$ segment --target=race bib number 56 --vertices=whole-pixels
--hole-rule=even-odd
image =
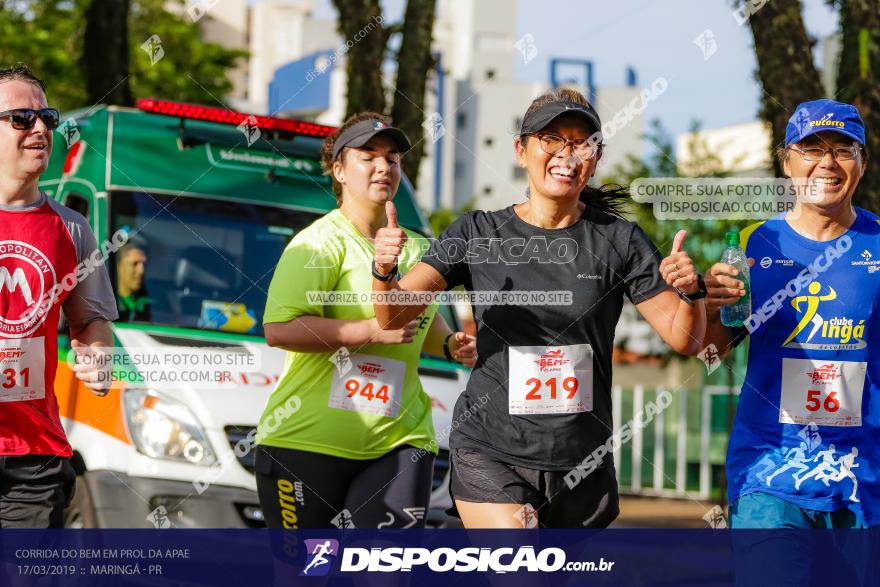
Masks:
[[[353,354],[349,356],[351,366],[343,370],[334,370],[329,401],[329,407],[385,416],[394,418],[398,415],[402,398],[406,363],[395,359],[364,354]]]
[[[783,359],[782,380],[779,423],[804,424],[812,423],[828,426],[862,426],[862,398],[867,366],[867,362],[813,360],[807,359]]]
[[[509,413],[516,415],[577,413],[591,411],[593,407],[592,378],[592,349],[588,344],[544,347],[540,346],[518,346],[509,348]]]
[[[45,359],[45,341],[44,337],[15,339],[0,339],[0,402],[24,401],[41,399],[45,397],[44,371]]]

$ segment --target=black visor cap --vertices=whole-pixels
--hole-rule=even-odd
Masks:
[[[543,106],[523,118],[520,134],[524,135],[533,134],[542,130],[558,117],[564,115],[578,116],[586,122],[591,132],[601,131],[601,124],[598,114],[592,107],[568,101],[554,101]]]
[[[373,137],[385,133],[393,139],[401,153],[408,151],[411,147],[411,143],[405,134],[400,129],[388,125],[383,121],[376,119],[369,119],[357,123],[347,128],[339,134],[334,143],[332,156],[335,161],[342,149],[346,147],[359,148],[367,144]]]

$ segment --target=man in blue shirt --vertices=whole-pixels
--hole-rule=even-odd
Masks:
[[[866,168],[865,129],[856,107],[830,100],[819,100],[801,104],[788,123],[785,146],[779,153],[786,175],[804,189],[792,211],[743,229],[740,242],[751,262],[752,313],[742,329],[727,328],[720,323],[719,307],[736,302],[745,291],[732,266],[716,263],[707,274],[709,324],[705,344],[714,344],[722,355],[749,334],[749,359],[727,457],[731,528],[854,528],[880,525],[880,368],[880,224],[876,215],[852,205],[852,197]]]

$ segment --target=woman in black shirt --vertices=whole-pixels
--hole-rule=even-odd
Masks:
[[[686,252],[682,250],[685,232],[679,231],[665,260],[637,224],[622,219],[614,210],[614,193],[587,187],[602,153],[601,124],[595,111],[580,92],[563,88],[538,97],[527,110],[515,146],[519,165],[527,170],[529,184],[528,201],[495,212],[473,211],[462,216],[437,239],[418,265],[398,281],[395,263],[405,238],[395,221],[393,204],[388,208],[389,226],[377,233],[373,291],[441,291],[461,285],[479,297],[473,301],[477,327],[478,362],[465,390],[456,403],[450,437],[452,468],[450,490],[465,527],[606,527],[618,514],[617,488],[612,459],[602,453],[611,436],[611,357],[614,332],[626,296],[667,343],[680,354],[698,354],[705,328],[704,286]],[[377,319],[384,328],[400,328],[425,306],[375,303]]]

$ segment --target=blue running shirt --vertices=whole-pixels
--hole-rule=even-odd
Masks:
[[[749,362],[731,437],[727,461],[730,503],[741,496],[758,491],[774,495],[806,509],[826,511],[849,508],[869,525],[880,525],[880,349],[880,222],[876,215],[856,207],[857,219],[848,232],[829,242],[815,242],[795,232],[781,215],[747,228],[741,234],[743,249],[756,262],[751,271],[752,315],[746,325],[750,333]]]

